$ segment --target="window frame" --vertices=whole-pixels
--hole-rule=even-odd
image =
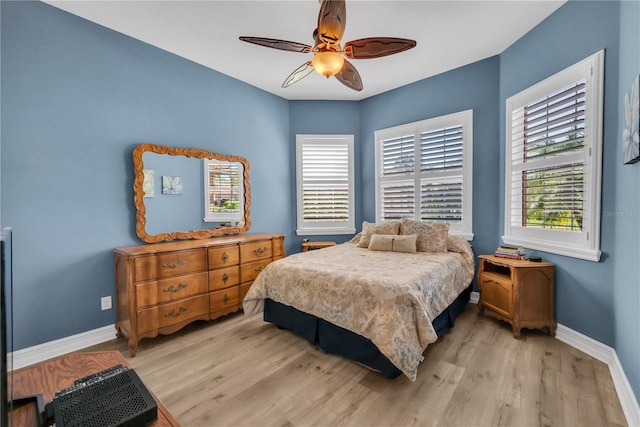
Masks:
[[[297,207],[297,222],[296,235],[348,235],[355,234],[355,200],[354,157],[354,135],[338,135],[298,134],[296,137],[296,185]],[[322,146],[337,145],[346,145],[348,158],[347,160],[348,174],[347,180],[348,190],[348,217],[347,221],[328,221],[324,223],[304,220],[304,204],[303,193],[304,189],[302,155],[303,157],[303,148],[308,145],[318,145]]]
[[[203,166],[203,185],[204,191],[203,195],[204,211],[203,222],[229,223],[244,224],[245,204],[244,173],[244,165],[240,162],[232,162],[214,159],[205,158],[202,162]],[[211,213],[210,210],[210,181],[209,164],[229,164],[238,166],[238,187],[237,185],[239,209],[238,212],[229,212]]]
[[[505,196],[504,213],[504,234],[501,238],[505,243],[596,262],[601,258],[600,237],[602,162],[602,135],[604,103],[603,91],[604,81],[604,49],[508,98],[505,102],[505,163],[504,192]],[[515,162],[512,158],[513,141],[512,137],[512,112],[581,80],[585,80],[585,105],[583,169],[583,210],[582,231],[578,232],[546,229],[538,229],[514,225],[515,215],[511,215],[512,207],[512,189],[515,184],[511,178]]]
[[[376,192],[375,196],[376,216],[376,222],[384,221],[382,209],[383,196],[382,191],[384,185],[393,183],[413,185],[414,190],[414,213],[412,219],[421,220],[421,214],[420,207],[421,197],[415,195],[420,193],[422,183],[434,182],[435,180],[460,178],[462,186],[462,222],[450,222],[449,233],[470,240],[474,239],[473,226],[473,109],[461,111],[375,131],[375,162]],[[462,144],[463,150],[461,171],[421,172],[420,152],[421,134],[458,126],[462,126]],[[383,159],[383,141],[395,138],[401,138],[405,135],[413,135],[414,149],[413,155],[414,161],[413,172],[397,177],[382,177]]]

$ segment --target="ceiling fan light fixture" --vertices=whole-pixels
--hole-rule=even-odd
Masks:
[[[344,59],[342,55],[334,51],[323,51],[315,54],[311,62],[314,69],[320,74],[328,78],[340,72],[344,64]]]

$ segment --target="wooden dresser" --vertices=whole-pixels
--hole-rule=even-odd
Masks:
[[[122,247],[114,249],[117,309],[116,327],[118,335],[127,337],[131,356],[136,355],[139,339],[174,333],[193,321],[214,319],[241,309],[243,299],[258,273],[271,262],[285,256],[283,234],[252,233],[201,240],[193,240]]]

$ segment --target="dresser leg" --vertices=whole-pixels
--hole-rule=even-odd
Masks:
[[[129,353],[130,357],[135,357],[137,352],[138,347],[138,343],[130,339],[129,342]]]
[[[513,326],[513,332],[514,338],[518,339],[520,338],[521,328]]]

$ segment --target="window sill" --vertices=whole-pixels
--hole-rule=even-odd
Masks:
[[[354,235],[356,232],[355,228],[347,228],[349,229],[341,228],[337,228],[329,229],[331,228],[321,229],[308,228],[304,229],[297,229],[295,234],[299,236],[314,235]]]
[[[502,236],[503,242],[510,245],[521,246],[527,249],[532,249],[585,260],[596,262],[600,261],[601,254],[600,250],[581,247],[545,241],[541,241],[532,239],[519,238],[510,236]]]

